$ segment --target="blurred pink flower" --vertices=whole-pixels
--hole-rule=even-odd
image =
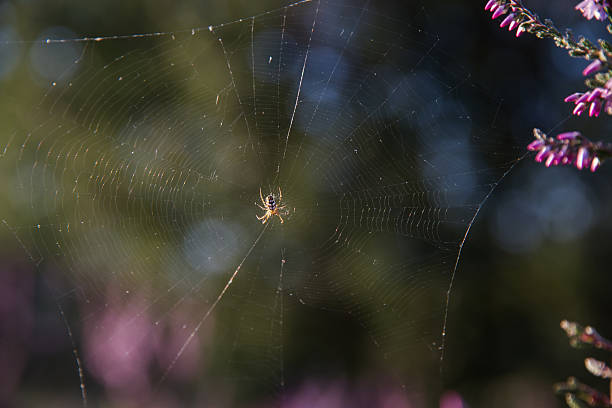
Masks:
[[[601,60],[597,59],[589,64],[583,71],[583,76],[588,76],[598,71],[602,68],[603,64],[602,64]]]
[[[319,383],[312,381],[303,385],[292,395],[288,398],[282,408],[308,408],[312,407],[327,408],[333,408],[347,406],[344,402],[346,396],[344,392],[344,386],[338,382],[333,383],[323,386]]]
[[[312,379],[306,381],[302,385],[285,395],[281,408],[342,408],[346,407],[357,408],[368,408],[372,407],[385,408],[411,408],[420,407],[423,405],[414,401],[408,393],[401,389],[399,384],[381,379],[374,379],[362,380],[355,384],[351,384],[346,381],[337,379],[326,382],[320,379],[316,380]]]
[[[113,308],[107,305],[119,303],[114,301],[106,304],[101,318],[87,320],[84,331],[85,341],[85,363],[90,372],[107,387],[122,394],[146,394],[150,389],[150,384],[148,370],[159,341],[159,334],[146,311],[146,302],[137,296],[121,307]]]
[[[194,308],[185,301],[176,305],[171,312],[164,314],[159,318],[153,316],[152,300],[143,294],[128,293],[115,289],[108,289],[102,304],[98,304],[99,310],[93,310],[94,305],[87,305],[84,329],[84,365],[91,374],[106,387],[110,399],[120,403],[133,403],[150,406],[157,402],[158,389],[154,395],[151,388],[160,380],[159,373],[164,373],[164,377],[175,381],[184,382],[193,380],[202,361],[202,344],[211,339],[213,318],[201,331],[194,332]]]
[[[464,406],[463,400],[460,395],[460,394],[455,391],[450,390],[443,393],[440,399],[440,408],[463,408]]]
[[[575,9],[580,11],[586,19],[590,20],[595,17],[597,20],[604,21],[607,17],[604,7],[609,7],[607,0],[584,0],[577,5],[576,5]]]

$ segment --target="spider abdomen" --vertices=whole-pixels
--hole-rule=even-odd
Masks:
[[[268,205],[269,210],[274,211],[276,208],[276,203],[273,196],[271,195],[269,196],[268,197],[268,202],[267,207]]]

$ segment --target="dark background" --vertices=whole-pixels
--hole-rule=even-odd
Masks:
[[[444,408],[463,406],[452,399],[460,395],[466,407],[554,407],[563,405],[552,393],[552,384],[573,375],[605,391],[606,385],[590,378],[581,362],[592,353],[571,349],[558,323],[564,318],[595,326],[602,334],[612,335],[609,268],[611,232],[609,166],[605,164],[595,175],[569,168],[545,168],[528,157],[516,165],[491,194],[472,227],[463,251],[451,298],[446,354],[441,381],[428,373],[413,383],[430,382],[446,397]],[[386,0],[375,5],[378,12],[411,22],[440,38],[435,50],[444,54],[481,89],[500,110],[497,125],[508,137],[497,145],[518,159],[530,139],[533,126],[550,133],[579,129],[592,140],[607,140],[608,118],[571,118],[571,106],[561,101],[567,95],[584,88],[580,72],[587,62],[571,58],[548,41],[525,35],[518,39],[491,20],[480,1],[439,1],[422,3]],[[18,41],[41,39],[50,27],[63,27],[65,38],[108,36],[180,30],[217,24],[279,7],[276,1],[210,1],[173,3],[161,1],[97,2],[26,0],[1,3],[0,22],[3,60],[0,64],[3,122],[0,126],[4,146],[15,127],[27,127],[31,112],[28,107],[38,106],[49,84],[36,72],[36,59],[30,55],[31,43]],[[12,214],[2,236],[2,275],[0,291],[5,302],[0,341],[5,343],[0,355],[0,400],[9,406],[80,406],[81,400],[73,348],[52,292],[42,282],[25,244],[10,226]],[[293,324],[304,326],[295,332],[319,336],[321,344],[333,344],[333,338],[345,338],[341,346],[322,347],[319,358],[342,361],[341,376],[331,369],[314,370],[310,380],[286,404],[297,407],[301,397],[305,406],[347,406],[351,398],[384,379],[368,380],[367,346],[359,327],[347,322],[342,314],[315,310],[300,318],[299,309],[293,316]],[[583,20],[572,2],[532,1],[525,4],[542,16],[552,18],[559,27],[570,27],[592,39],[607,35],[603,24]],[[114,395],[85,370],[86,382],[91,406],[138,406],[137,399]],[[198,405],[210,400],[198,398],[198,390],[177,380],[168,385],[172,392],[155,402],[160,406]],[[284,340],[294,349],[285,356],[289,377],[309,358],[309,349],[300,349],[301,335]],[[123,55],[132,45],[108,39],[107,55]],[[58,44],[53,53],[70,52],[70,44]],[[76,343],[80,341],[79,333],[88,326],[74,324]],[[388,398],[385,406],[400,407],[404,403]],[[415,400],[413,406],[431,406],[431,400]],[[263,395],[250,406],[268,406]],[[217,399],[216,406],[227,406],[233,403]],[[379,387],[388,397],[394,391]],[[317,322],[309,332],[309,321]],[[25,215],[20,223],[31,222]]]

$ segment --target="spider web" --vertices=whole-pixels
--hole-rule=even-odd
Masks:
[[[359,367],[405,389],[410,395],[436,393],[444,355],[448,303],[463,244],[481,206],[518,157],[496,124],[500,104],[472,82],[471,76],[441,51],[438,36],[421,29],[416,15],[414,24],[379,13],[371,2],[302,1],[240,20],[177,32],[97,38],[55,39],[32,45],[55,53],[68,46],[81,48],[73,67],[51,84],[37,110],[29,112],[23,126],[4,141],[1,169],[11,176],[3,221],[53,288],[74,343],[86,403],[86,384],[96,381],[110,389],[119,387],[105,372],[121,380],[125,364],[147,373],[130,388],[161,393],[178,386],[206,394],[208,403],[223,395],[227,405],[240,406],[255,401],[279,402],[313,375],[347,375],[346,362],[326,351],[324,343],[337,341],[339,350],[354,342],[361,344]],[[283,225],[275,215],[264,225],[257,221],[260,187],[265,195],[282,193]],[[343,336],[333,321],[359,334]]]

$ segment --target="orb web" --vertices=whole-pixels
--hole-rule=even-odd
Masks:
[[[322,374],[344,376],[351,371],[323,350],[330,337],[322,323],[327,313],[361,334],[359,370],[371,372],[412,393],[431,393],[443,361],[448,301],[463,244],[481,206],[518,157],[502,128],[495,126],[500,105],[438,47],[439,37],[406,20],[379,13],[371,2],[303,1],[226,23],[170,33],[94,38],[58,39],[32,44],[48,53],[78,49],[78,59],[51,84],[36,109],[29,107],[24,124],[3,142],[2,168],[10,177],[4,223],[29,254],[41,276],[52,283],[61,309],[72,311],[66,320],[75,335],[86,379],[113,389],[130,380],[133,391],[160,392],[177,384],[209,394],[209,402],[221,394],[238,406],[249,401],[281,401],[310,377]],[[257,220],[260,187],[264,195],[282,193],[283,224],[274,216],[264,225]],[[339,348],[350,348],[346,338],[338,338]]]

